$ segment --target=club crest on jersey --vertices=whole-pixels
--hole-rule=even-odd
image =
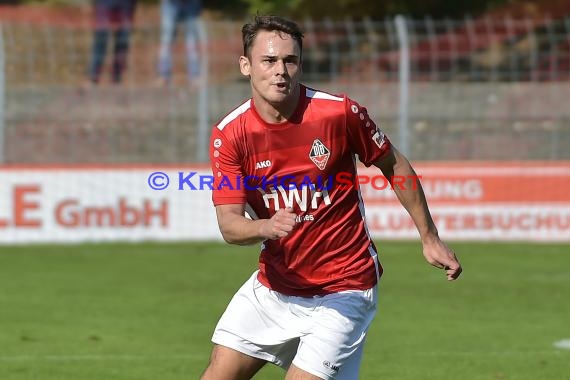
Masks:
[[[319,139],[315,139],[312,144],[311,150],[309,154],[310,158],[313,162],[320,170],[324,170],[330,156],[330,151]]]

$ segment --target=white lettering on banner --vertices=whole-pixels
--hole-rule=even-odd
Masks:
[[[549,207],[542,205],[534,208],[517,206],[503,206],[499,208],[493,206],[485,207],[481,206],[457,207],[453,208],[432,206],[432,216],[441,234],[447,238],[463,238],[509,240],[535,240],[568,241],[570,237],[570,207],[561,208],[554,206]],[[406,238],[417,237],[417,231],[411,218],[404,211],[394,207],[371,206],[367,208],[367,223],[372,235],[378,237]]]
[[[491,212],[478,214],[476,213],[465,212],[460,214],[454,214],[434,215],[434,221],[442,228],[451,231],[458,231],[462,230],[473,231],[477,231],[481,230],[486,231],[492,230],[501,231],[525,231],[546,229],[557,231],[562,231],[570,229],[570,214],[563,215],[557,214],[545,214],[541,215],[537,213],[524,212],[518,213],[497,213]]]
[[[483,183],[478,179],[429,179],[421,178],[421,184],[426,196],[430,201],[451,200],[462,200],[473,201],[482,199],[484,195],[484,190]],[[385,191],[390,189],[388,188],[381,190],[374,189],[370,184],[361,184],[361,191],[365,199],[376,200],[390,200],[397,201],[397,197],[393,191]]]
[[[460,180],[426,180],[421,182],[427,197],[431,199],[450,199],[459,200],[463,199],[468,200],[475,200],[483,198],[483,185],[481,181],[476,179]]]
[[[315,190],[318,188],[313,184],[308,184],[307,186],[303,186],[299,189],[294,187],[287,189],[281,186],[277,186],[277,192],[274,187],[269,187],[267,192],[260,188],[257,189],[262,195],[266,208],[272,208],[276,211],[280,209],[280,199],[282,200],[285,208],[289,207],[292,208],[295,202],[298,205],[301,211],[307,211],[309,196],[310,193],[310,203],[312,209],[317,209],[321,199],[327,206],[331,204],[331,201],[327,189]],[[270,204],[271,199],[273,202],[273,208]]]
[[[128,227],[149,226],[156,224],[162,227],[168,227],[169,223],[169,205],[168,200],[161,200],[159,207],[153,206],[152,201],[147,199],[143,200],[143,205],[140,207],[129,205],[125,198],[120,198],[117,205],[109,206],[82,206],[78,200],[74,199],[67,199],[59,202],[55,208],[54,215],[56,221],[58,225],[69,228],[82,227]]]

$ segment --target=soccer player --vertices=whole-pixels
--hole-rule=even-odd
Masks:
[[[240,72],[251,80],[252,97],[232,111],[213,128],[210,151],[214,182],[213,200],[221,233],[228,243],[238,245],[261,243],[259,267],[234,296],[216,326],[212,339],[214,345],[209,364],[202,376],[202,380],[250,379],[269,361],[287,370],[285,379],[357,379],[367,330],[376,312],[378,280],[382,272],[375,246],[366,228],[363,205],[357,184],[348,187],[345,180],[356,175],[356,157],[367,166],[376,165],[388,179],[398,176],[408,179],[402,186],[394,186],[397,196],[412,218],[420,234],[424,256],[428,263],[443,270],[448,280],[458,279],[462,269],[454,253],[440,240],[420,185],[410,164],[368,116],[366,109],[346,96],[338,96],[304,86],[299,82],[302,70],[302,33],[296,23],[276,16],[259,16],[242,27],[244,52],[239,60]],[[341,172],[344,183],[335,180]]]

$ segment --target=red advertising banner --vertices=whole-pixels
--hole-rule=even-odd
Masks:
[[[414,165],[423,187],[434,218],[442,235],[450,239],[489,240],[555,241],[570,241],[570,163],[531,162],[504,163],[498,162],[472,163],[421,163]],[[374,186],[372,182],[360,186],[366,206],[367,218],[371,232],[375,236],[386,238],[409,238],[417,236],[412,220],[402,211],[394,192],[390,189],[380,190],[381,186]],[[375,168],[360,170],[360,175],[374,176],[378,174]]]
[[[95,241],[190,240],[221,239],[211,199],[211,172],[206,165],[152,165],[138,166],[122,165],[96,166],[0,167],[0,243],[69,242]],[[451,240],[481,240],[570,242],[570,162],[506,163],[498,162],[458,163],[418,163],[414,165],[426,194],[431,211],[441,236]],[[359,168],[359,182],[370,233],[374,238],[391,239],[416,239],[418,235],[412,220],[399,203],[390,184],[377,168]]]

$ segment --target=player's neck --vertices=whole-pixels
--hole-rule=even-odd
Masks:
[[[256,111],[263,120],[269,123],[276,124],[283,123],[289,120],[297,108],[300,96],[300,86],[297,86],[293,93],[291,95],[285,102],[277,103],[271,103],[264,99],[257,93],[253,93],[253,99]]]

